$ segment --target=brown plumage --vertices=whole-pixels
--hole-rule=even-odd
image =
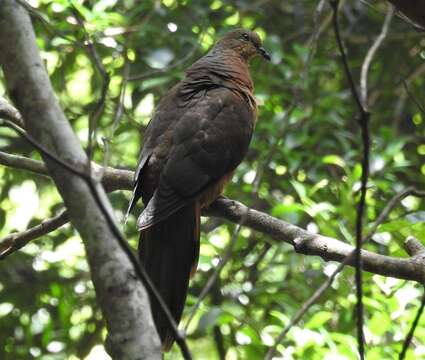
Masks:
[[[256,121],[256,104],[253,92],[253,85],[249,72],[248,61],[258,53],[269,60],[268,54],[261,46],[261,41],[257,34],[243,29],[239,29],[229,33],[216,43],[211,51],[192,65],[186,72],[186,77],[169,91],[161,100],[146,130],[144,142],[135,176],[135,186],[129,208],[129,212],[141,196],[146,207],[138,219],[137,225],[141,233],[139,248],[140,260],[178,323],[182,316],[190,274],[195,272],[199,255],[200,211],[218,197],[247,152]],[[170,348],[174,339],[167,320],[156,301],[151,296],[151,307],[157,329],[165,350]]]

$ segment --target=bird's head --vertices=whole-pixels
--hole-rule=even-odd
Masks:
[[[270,61],[270,56],[267,52],[262,46],[262,42],[258,34],[252,31],[244,29],[237,29],[228,33],[216,43],[216,48],[219,47],[222,49],[230,49],[238,53],[244,59],[248,61],[249,60],[256,55],[260,55],[264,58]]]

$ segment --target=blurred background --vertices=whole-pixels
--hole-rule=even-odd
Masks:
[[[82,144],[87,145],[89,115],[100,110],[95,137],[94,161],[120,168],[135,169],[144,131],[159,98],[184,76],[184,69],[204,54],[221,35],[238,26],[258,31],[273,60],[269,63],[255,59],[251,66],[257,97],[261,103],[256,131],[247,158],[238,169],[225,194],[247,205],[307,229],[354,244],[355,204],[359,196],[361,147],[356,108],[343,71],[331,22],[332,11],[327,1],[239,0],[235,1],[113,0],[91,1],[66,1],[30,0],[37,41],[57,95],[66,114]],[[196,359],[261,359],[293,315],[336,268],[336,264],[295,253],[292,247],[245,228],[234,237],[235,224],[212,218],[204,218],[199,269],[192,281],[182,325],[186,323],[204,286],[220,264],[224,265],[217,280],[201,303],[188,328],[188,343]],[[32,359],[109,359],[103,347],[106,331],[95,296],[81,240],[70,224],[32,242],[0,263],[0,358],[5,360]],[[425,185],[425,133],[424,116],[417,104],[424,106],[425,35],[396,14],[388,22],[388,33],[372,61],[368,79],[368,103],[371,113],[371,170],[367,195],[367,229],[393,195],[410,185],[423,189]],[[356,359],[354,272],[347,267],[337,278],[333,285],[281,342],[275,356],[282,359]],[[419,284],[364,273],[365,332],[368,360],[396,358],[420,302],[421,290]],[[0,237],[31,227],[58,213],[64,206],[50,179],[24,171],[0,166]],[[385,1],[341,1],[340,19],[341,33],[355,81],[359,83],[361,68],[367,52],[381,31],[390,7]],[[401,245],[409,234],[425,242],[425,208],[420,199],[409,196],[402,201],[365,247],[371,251],[398,257],[407,257]],[[36,151],[10,131],[0,128],[0,151],[40,159]],[[407,359],[425,358],[425,319],[419,322]],[[110,193],[116,216],[122,224],[130,193],[124,191]],[[136,218],[132,215],[124,231],[131,245],[137,246]],[[166,359],[180,359],[176,345]],[[3,78],[0,74],[0,96],[7,96]],[[92,42],[99,61],[95,61],[87,42]],[[136,217],[143,207],[140,203],[133,213]],[[102,66],[110,78],[109,84],[102,72]]]

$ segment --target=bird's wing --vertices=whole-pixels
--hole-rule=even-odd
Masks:
[[[129,205],[125,216],[125,224],[131,211],[141,196],[141,189],[140,182],[138,181],[140,174],[141,170],[145,165],[149,158],[150,154],[149,152],[145,152],[145,153],[142,152],[139,157],[138,164],[135,172],[134,181],[134,186],[131,198],[130,199]]]
[[[176,96],[177,87],[173,87],[170,91],[160,102],[151,119],[145,131],[144,136],[143,147],[139,156],[138,163],[135,171],[133,192],[131,197],[126,215],[126,219],[133,208],[144,192],[148,193],[150,198],[153,192],[145,188],[152,186],[151,182],[156,182],[151,180],[146,183],[144,178],[142,182],[142,172],[152,157],[155,162],[163,162],[168,155],[168,151],[171,147],[172,134],[174,127],[178,121],[178,114],[175,113],[176,104],[172,101]]]
[[[185,110],[174,126],[170,150],[160,176],[159,183],[152,197],[138,220],[138,229],[145,229],[164,219],[195,198],[205,189],[216,182],[236,168],[243,158],[248,148],[255,122],[255,113],[245,100],[226,88],[218,88],[209,91],[202,97],[187,105]],[[146,166],[151,166],[149,160]],[[156,126],[153,122],[152,127]]]

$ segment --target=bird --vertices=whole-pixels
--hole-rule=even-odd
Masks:
[[[159,102],[145,131],[143,144],[134,178],[134,187],[127,212],[127,216],[141,197],[145,206],[137,221],[137,227],[140,232],[138,251],[140,262],[177,323],[181,320],[188,290],[189,280],[196,271],[200,247],[200,220],[201,210],[207,207],[221,194],[226,183],[231,180],[234,172],[245,156],[252,137],[257,118],[257,105],[249,69],[249,60],[258,55],[270,61],[270,56],[263,47],[258,33],[245,29],[234,29],[218,40],[209,52],[187,69],[185,77],[165,94]],[[175,340],[175,334],[155,297],[148,290],[153,318],[164,351],[168,351]]]

